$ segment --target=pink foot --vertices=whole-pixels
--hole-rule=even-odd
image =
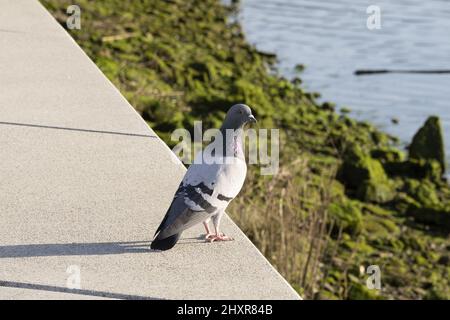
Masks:
[[[205,240],[209,240],[214,237],[215,237],[215,235],[211,233],[207,233],[205,236]]]
[[[206,239],[210,241],[208,242],[221,241],[233,241],[234,239],[228,236],[226,236],[222,233],[218,233],[220,234],[212,235],[208,238]]]

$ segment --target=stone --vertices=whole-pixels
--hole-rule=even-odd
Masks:
[[[351,190],[355,191],[355,196],[360,200],[372,202],[383,203],[392,200],[395,194],[394,189],[391,182],[388,178],[380,161],[371,157],[363,152],[361,148],[357,145],[355,145],[348,150],[344,156],[344,160],[338,175],[345,186]]]
[[[422,180],[422,181],[410,179],[411,180],[407,180],[404,187],[406,192],[410,195],[424,207],[434,207],[440,204],[440,200],[437,193],[435,185],[431,182],[427,180]]]
[[[409,214],[414,217],[415,221],[428,225],[431,225],[447,234],[450,234],[450,212],[444,208],[440,208],[439,206],[433,207],[419,207],[411,206],[408,213]]]
[[[338,226],[342,227],[345,232],[352,233],[359,233],[361,229],[362,225],[362,214],[360,209],[356,201],[345,200],[340,203],[331,203],[328,207],[328,211],[331,217],[337,220],[336,221]]]
[[[389,181],[385,181],[381,183],[377,182],[370,181],[366,181],[359,187],[356,194],[359,199],[366,201],[380,203],[385,203],[393,199],[395,195],[393,188]]]
[[[404,157],[402,152],[399,150],[391,148],[378,148],[371,151],[371,156],[375,159],[377,159],[384,163],[387,162],[394,162],[403,160]]]
[[[440,181],[442,178],[442,168],[439,162],[435,160],[417,159],[410,159],[401,162],[397,161],[388,161],[383,164],[384,168],[386,172],[389,176],[398,177],[405,177],[415,179],[429,179],[433,181]]]
[[[444,142],[441,122],[439,118],[435,116],[432,116],[427,119],[425,123],[414,136],[411,144],[409,147],[409,159],[421,159],[434,160],[438,161],[441,167],[441,172],[444,173],[446,169],[445,156]]]

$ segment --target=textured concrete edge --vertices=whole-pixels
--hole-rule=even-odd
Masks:
[[[95,68],[98,72],[110,85],[114,89],[118,95],[125,103],[135,114],[136,118],[140,120],[145,128],[158,139],[158,140],[170,153],[171,158],[175,165],[179,165],[184,167],[183,163],[174,155],[172,151],[158,135],[152,130],[141,116],[122,94],[120,91],[112,82],[101,70],[95,63],[78,44],[72,37],[56,20],[40,1],[36,0],[37,2],[51,19],[56,22],[56,24],[70,40],[71,40],[87,59]]]
[[[289,283],[278,271],[269,261],[261,252],[256,246],[245,234],[237,224],[230,218],[228,214],[227,213],[227,217],[229,218],[230,223],[234,225],[239,232],[244,235],[245,238],[260,256],[268,265],[279,278],[283,283],[285,283],[287,287],[289,287],[292,293],[297,296],[299,300],[303,300],[303,299],[295,289]]]
[[[116,92],[129,108],[132,109],[135,114],[136,118],[140,120],[147,130],[157,138],[160,144],[164,146],[169,153],[172,160],[175,165],[179,165],[185,168],[183,163],[176,156],[165,142],[152,130],[141,116],[122,94],[120,91],[112,82],[91,59],[66,30],[62,27],[45,7],[39,0],[36,0],[50,18],[55,21],[57,25],[64,33],[78,48],[85,56],[101,75],[110,85]],[[245,234],[241,229],[231,218],[228,214],[226,214],[227,218],[245,238],[259,255],[267,264],[278,277],[291,291],[293,295],[297,296],[299,300],[303,300],[299,294],[268,260],[255,245]]]

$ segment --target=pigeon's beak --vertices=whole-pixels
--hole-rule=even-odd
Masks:
[[[257,122],[256,118],[252,115],[249,115],[248,120],[247,121],[251,123],[256,123]]]

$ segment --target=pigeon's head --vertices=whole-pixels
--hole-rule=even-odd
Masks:
[[[236,104],[231,107],[227,113],[224,122],[222,126],[223,129],[237,129],[242,128],[245,124],[250,123],[255,123],[256,119],[253,115],[251,109],[247,105],[243,104]]]

